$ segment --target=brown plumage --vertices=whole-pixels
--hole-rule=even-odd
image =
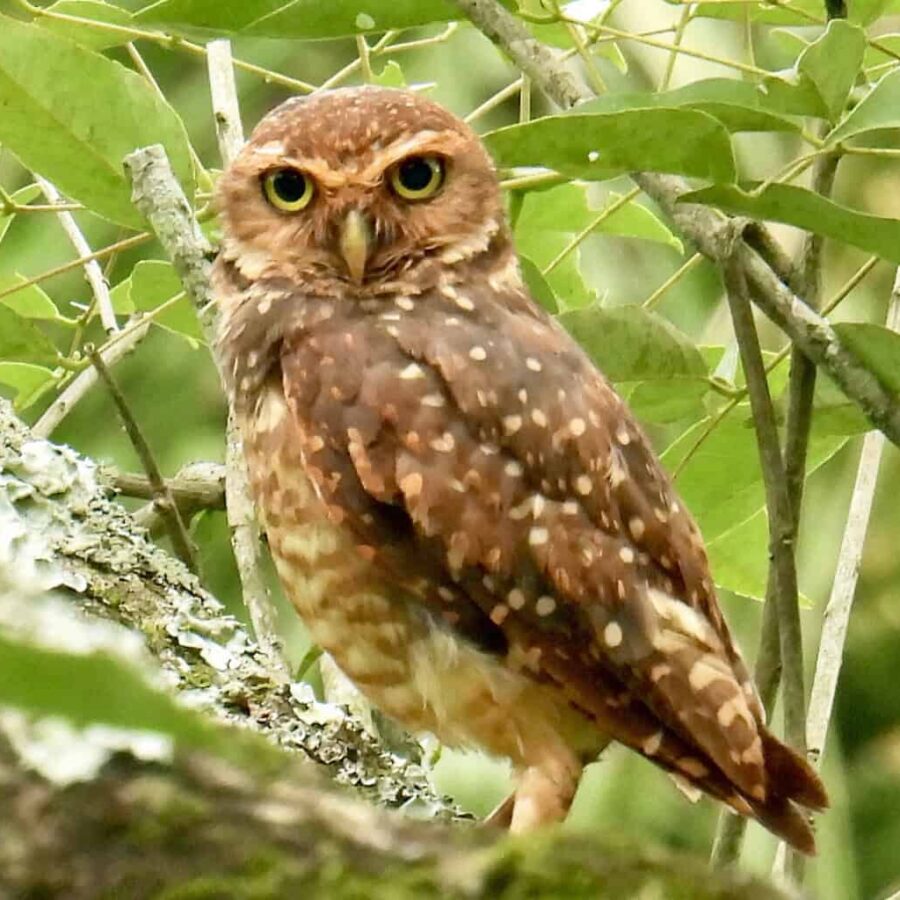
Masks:
[[[828,800],[812,768],[768,732],[751,681],[720,612],[700,535],[627,407],[574,341],[531,299],[522,283],[491,162],[469,127],[434,103],[404,92],[363,87],[288,102],[264,119],[219,185],[224,241],[214,274],[222,315],[221,348],[241,424],[254,488],[284,588],[317,641],[373,702],[412,730],[431,730],[449,745],[471,744],[511,759],[519,775],[510,821],[517,831],[565,816],[584,766],[611,740],[618,740],[682,780],[758,820],[805,852],[814,852],[813,836],[799,806],[820,809]]]

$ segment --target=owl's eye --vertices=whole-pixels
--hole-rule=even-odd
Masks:
[[[266,174],[263,179],[263,191],[266,198],[271,205],[285,212],[296,212],[306,207],[313,197],[315,190],[313,181],[298,170],[291,168],[280,168]]]
[[[435,195],[443,184],[445,171],[443,160],[434,156],[411,156],[397,165],[391,173],[390,182],[393,189],[399,196],[407,200],[414,201],[427,199]]]

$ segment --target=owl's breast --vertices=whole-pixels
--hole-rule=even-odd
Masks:
[[[279,576],[286,594],[308,628],[311,638],[335,659],[340,668],[377,707],[412,731],[431,731],[449,746],[480,746],[493,753],[523,762],[553,745],[590,744],[594,750],[599,737],[563,700],[499,656],[482,651],[452,631],[375,568],[367,554],[361,553],[357,536],[335,516],[309,476],[302,450],[303,436],[278,385],[271,384],[255,402],[253,415],[241,421],[251,481]]]

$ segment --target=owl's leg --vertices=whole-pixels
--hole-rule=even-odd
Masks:
[[[564,819],[572,804],[582,770],[581,764],[573,756],[542,759],[540,764],[525,767],[519,771],[510,826],[511,833],[521,833]]]

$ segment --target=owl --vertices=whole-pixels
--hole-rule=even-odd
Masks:
[[[255,497],[283,588],[316,641],[375,706],[410,730],[432,732],[446,745],[476,747],[512,761],[516,790],[494,817],[518,832],[559,820],[567,814],[585,765],[616,740],[669,773],[691,793],[706,792],[810,854],[815,846],[805,810],[827,806],[825,790],[811,767],[767,730],[758,697],[718,605],[701,536],[630,411],[575,341],[531,298],[522,278],[491,159],[469,126],[432,101],[405,91],[363,86],[286,101],[262,120],[217,187],[223,239],[212,282],[221,313],[220,353],[241,431]]]

